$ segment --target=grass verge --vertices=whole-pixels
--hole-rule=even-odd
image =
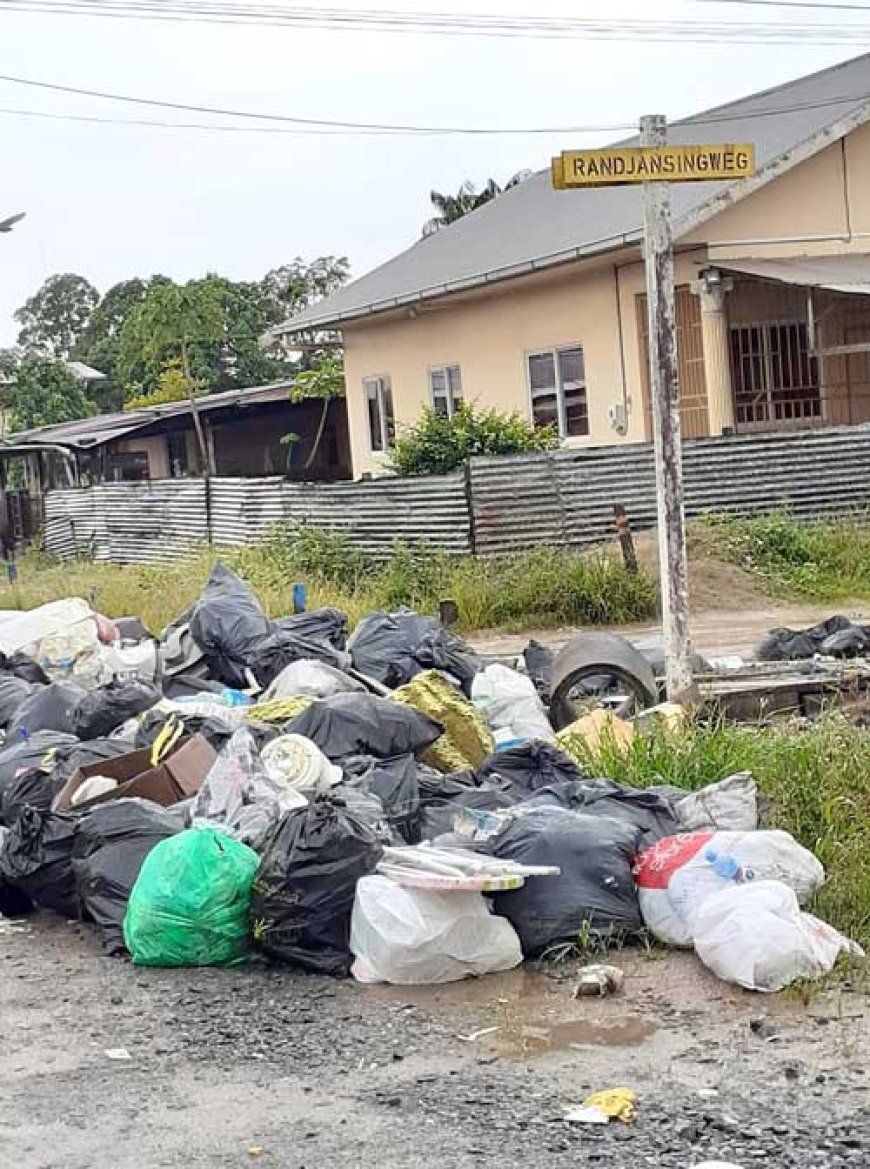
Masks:
[[[684,732],[674,733],[659,725],[636,737],[627,751],[609,741],[591,753],[582,739],[572,739],[569,750],[592,774],[605,775],[618,782],[644,787],[667,782],[692,791],[740,770],[752,770],[763,798],[762,826],[786,829],[823,861],[828,881],[816,898],[812,910],[870,951],[870,734],[832,710],[814,724],[783,724],[761,727],[716,722],[691,724]]]
[[[436,613],[440,601],[449,597],[457,603],[460,627],[467,632],[500,627],[518,629],[570,624],[627,623],[653,618],[657,604],[657,589],[649,573],[627,574],[618,558],[605,553],[579,554],[551,548],[537,548],[526,553],[490,560],[451,557],[425,546],[397,543],[387,561],[374,561],[354,547],[346,535],[299,527],[276,530],[264,544],[248,548],[206,549],[173,564],[121,566],[82,561],[61,564],[34,553],[20,561],[18,584],[0,589],[0,608],[26,608],[67,596],[82,596],[109,616],[138,615],[155,631],[163,627],[196,600],[214,562],[225,561],[248,580],[271,616],[292,612],[292,585],[296,580],[308,584],[309,606],[334,605],[347,613],[352,626],[367,612],[407,605],[425,613]]]
[[[870,518],[865,514],[816,522],[802,522],[782,511],[747,519],[717,515],[709,516],[694,530],[695,547],[714,557],[736,565],[755,576],[772,595],[821,603],[870,599]]]

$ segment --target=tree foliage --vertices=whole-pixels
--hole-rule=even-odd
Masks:
[[[84,331],[99,300],[98,290],[83,277],[72,273],[64,273],[50,276],[40,288],[13,316],[21,326],[17,343],[30,354],[60,359],[69,357],[77,341]]]
[[[36,356],[26,356],[18,364],[13,374],[14,384],[8,387],[7,401],[10,412],[10,429],[15,432],[87,417],[95,412],[94,404],[85,394],[82,383],[72,374],[63,362]]]
[[[435,190],[430,191],[430,201],[437,214],[423,225],[423,235],[428,236],[490,202],[506,191],[518,185],[530,176],[531,172],[526,170],[515,173],[502,188],[493,178],[489,178],[480,190],[470,181],[463,182],[455,194],[445,194]]]
[[[517,414],[504,415],[495,410],[482,410],[463,402],[449,419],[429,408],[417,423],[400,434],[390,458],[391,468],[401,475],[411,476],[446,474],[459,468],[473,455],[504,455],[551,450],[559,445],[558,435],[553,427],[536,428]]]

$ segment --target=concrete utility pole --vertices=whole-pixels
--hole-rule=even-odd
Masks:
[[[677,370],[674,276],[669,184],[663,181],[643,182],[644,234],[651,395],[653,421],[660,566],[667,694],[670,701],[687,700],[694,696],[689,630],[689,599],[683,487],[683,476]],[[654,115],[640,118],[641,147],[664,147],[667,141],[666,118]]]

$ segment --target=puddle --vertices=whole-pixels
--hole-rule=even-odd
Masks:
[[[640,1016],[624,1016],[601,1022],[580,1019],[563,1021],[544,1026],[524,1025],[508,1025],[492,1036],[493,1043],[502,1055],[515,1058],[526,1058],[530,1056],[591,1046],[621,1047],[638,1045],[653,1035],[657,1029],[656,1025]]]

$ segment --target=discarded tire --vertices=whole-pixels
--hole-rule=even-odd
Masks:
[[[614,714],[623,715],[654,705],[658,700],[655,676],[652,668],[640,652],[624,638],[610,633],[585,633],[565,645],[553,663],[552,680],[551,723],[560,731],[592,706],[600,705],[604,698],[624,697],[625,701],[614,708]]]

